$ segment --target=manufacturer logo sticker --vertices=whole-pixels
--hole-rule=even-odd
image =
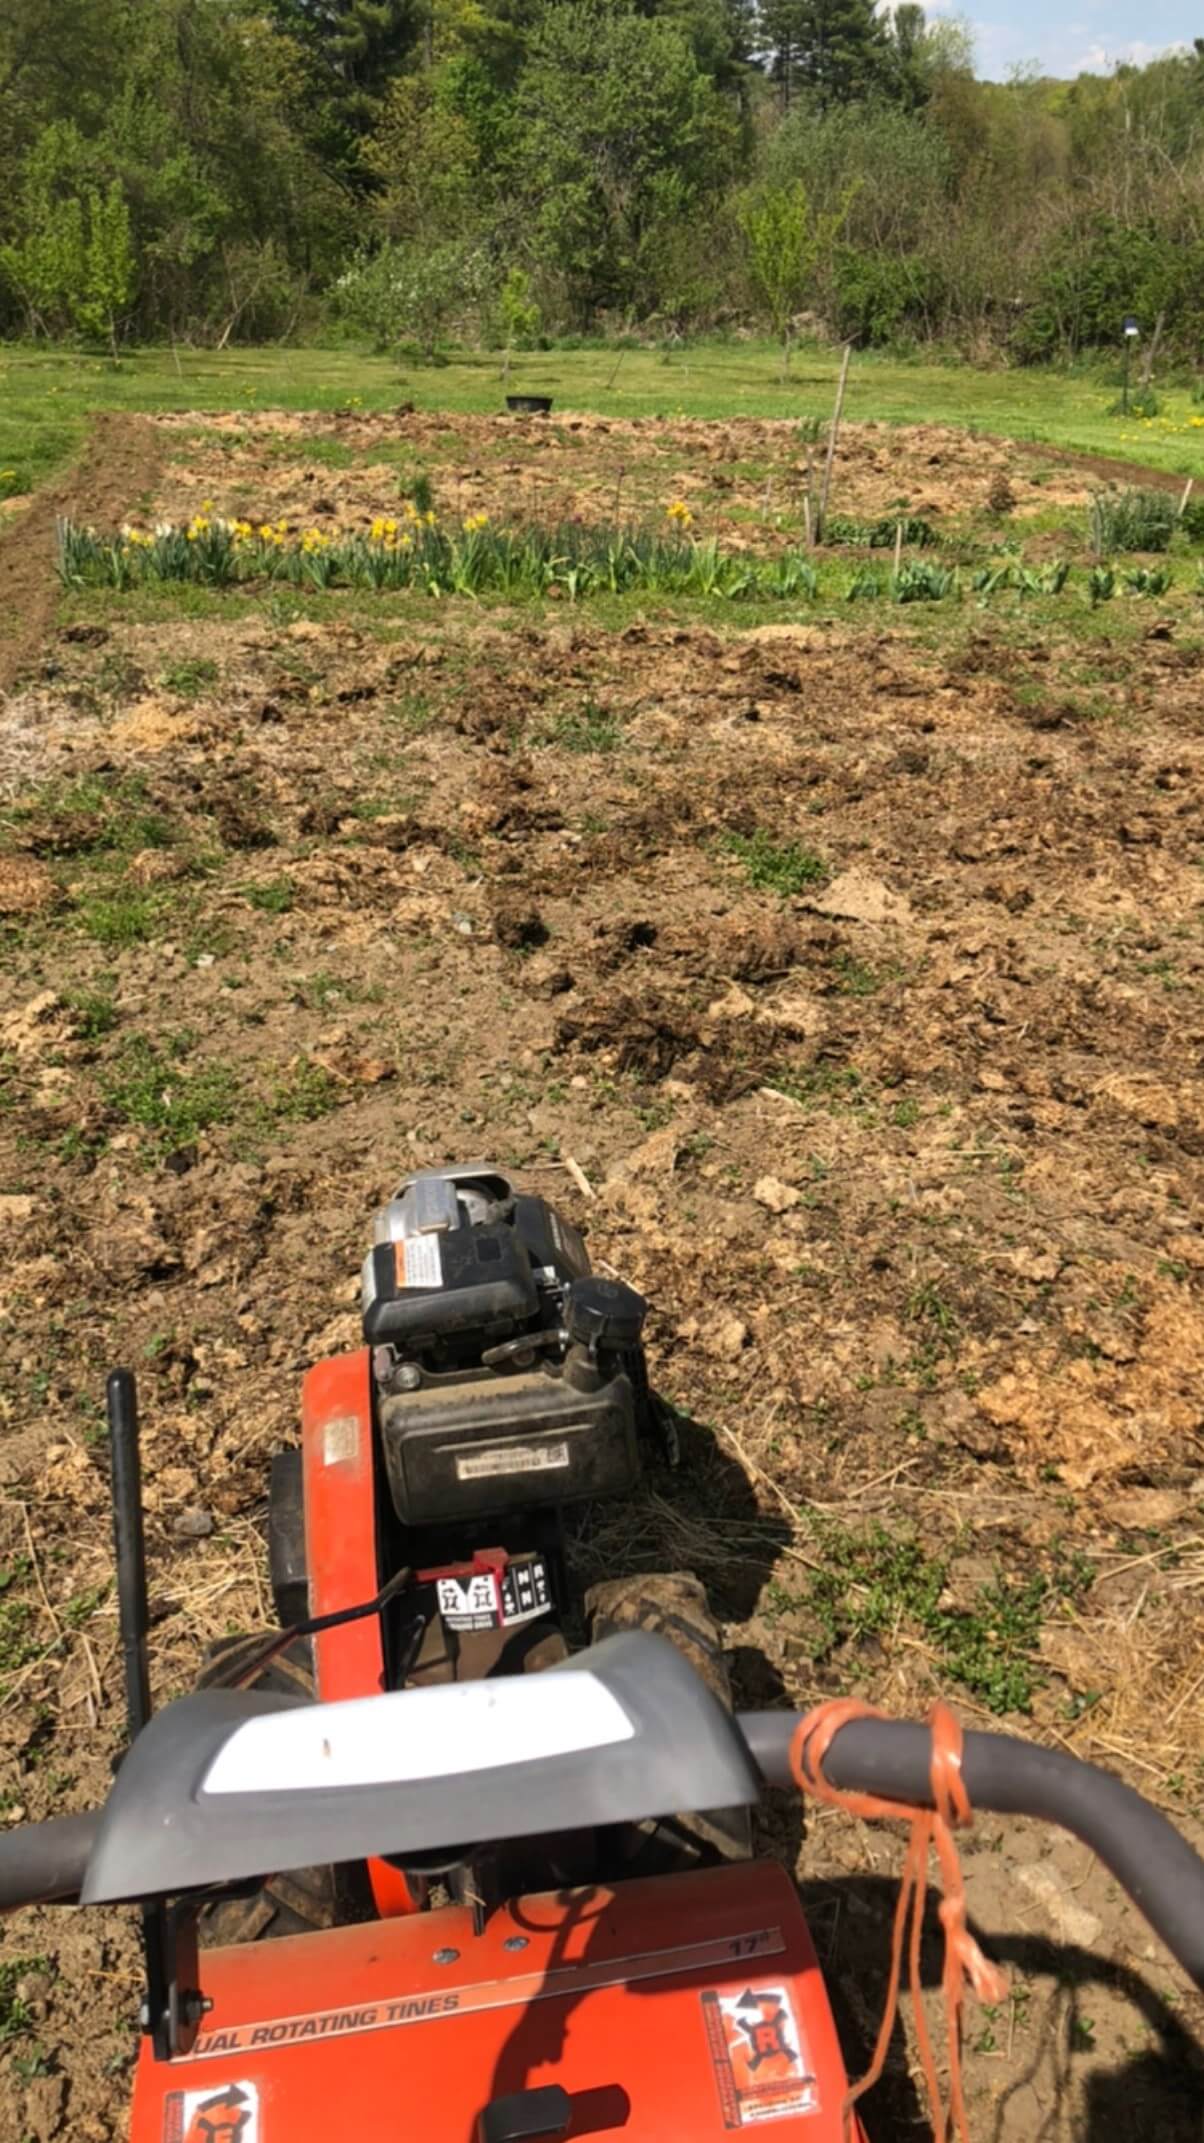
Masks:
[[[163,2143],[262,2143],[259,2115],[259,2093],[252,2082],[240,2081],[189,2092],[173,2092],[168,2095],[164,2108]]]
[[[737,1994],[709,1989],[700,1998],[725,2127],[730,2130],[819,2111],[819,2087],[787,1984],[754,1984]]]

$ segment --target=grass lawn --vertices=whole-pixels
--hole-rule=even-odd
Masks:
[[[113,364],[77,353],[10,345],[0,347],[0,498],[34,488],[79,448],[92,410],[387,409],[406,399],[427,410],[484,411],[501,407],[500,361],[496,355],[468,354],[431,369],[347,349],[246,348],[221,352],[140,350]],[[854,357],[845,410],[850,421],[945,424],[1130,460],[1204,478],[1204,411],[1195,409],[1185,388],[1162,392],[1162,413],[1152,421],[1109,416],[1117,391],[1097,371],[997,370],[907,361],[869,353]],[[514,361],[511,390],[552,393],[559,407],[627,417],[827,417],[840,360],[837,350],[806,347],[797,352],[789,385],[779,384],[779,352],[767,344],[731,342],[669,352],[596,348],[523,354]]]

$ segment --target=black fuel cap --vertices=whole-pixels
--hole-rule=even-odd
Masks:
[[[647,1310],[646,1300],[624,1283],[593,1275],[574,1279],[566,1293],[565,1319],[570,1338],[593,1349],[602,1346],[617,1349],[629,1348],[638,1344]]]

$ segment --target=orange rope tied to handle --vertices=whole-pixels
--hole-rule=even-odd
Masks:
[[[833,1700],[817,1707],[802,1719],[791,1743],[790,1764],[799,1789],[825,1804],[867,1820],[904,1820],[911,1826],[892,1931],[891,1964],[883,2017],[869,2069],[847,2095],[844,2108],[846,2132],[851,2132],[851,2109],[882,2075],[897,2013],[905,1938],[917,2039],[938,2143],[945,2143],[950,2121],[961,2143],[969,2143],[961,2073],[961,2021],[967,1978],[980,2001],[999,2002],[1007,1992],[1006,1976],[987,1960],[968,1929],[963,1878],[952,1831],[972,1823],[972,1810],[962,1774],[963,1729],[948,1708],[938,1701],[931,1714],[932,1749],[930,1773],[933,1805],[930,1809],[837,1788],[824,1777],[823,1762],[834,1737],[852,1720],[886,1716],[855,1700]],[[946,1936],[942,1983],[947,2022],[950,2111],[946,2114],[922,2001],[920,1953],[930,1850],[935,1848],[944,1892],[938,1913]]]

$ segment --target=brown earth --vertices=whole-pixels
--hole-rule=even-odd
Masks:
[[[52,616],[58,587],[53,568],[56,523],[64,517],[113,529],[139,510],[153,492],[164,457],[162,436],[151,420],[109,412],[96,415],[86,451],[63,479],[39,492],[26,506],[0,520],[0,691],[14,680],[39,649]]]
[[[215,618],[133,622],[116,601],[62,614],[3,710],[1,1124],[4,1165],[0,1423],[0,1810],[7,1822],[95,1802],[121,1735],[100,1394],[114,1360],[137,1366],[143,1394],[157,1688],[184,1688],[209,1637],[268,1619],[261,1533],[268,1459],[295,1438],[299,1376],[316,1355],[355,1343],[358,1272],[372,1209],[410,1166],[487,1152],[587,1226],[594,1258],[650,1296],[654,1380],[692,1416],[677,1477],[655,1475],[634,1511],[594,1513],[574,1549],[584,1574],[695,1566],[724,1618],[741,1702],[800,1702],[837,1688],[915,1712],[943,1686],[976,1724],[1015,1699],[1007,1724],[1116,1766],[1201,1836],[1201,1159],[1201,649],[1187,619],[1143,639],[1016,636],[997,617],[958,617],[939,651],[903,627],[779,626],[738,635],[650,620],[622,630],[457,607],[300,606],[279,595]],[[965,1850],[972,1913],[1014,1980],[1010,2002],[967,2027],[972,2121],[981,2138],[1199,2138],[1201,2006],[1087,1853],[1032,1829],[983,1821]],[[0,1929],[27,2020],[0,2057],[18,2136],[102,2143],[122,2133],[137,1961],[123,1916],[38,1914]],[[813,1816],[798,1864],[853,2064],[873,2039],[896,1847],[882,1831]],[[918,2132],[912,2044],[900,2034],[869,2121],[876,2138]],[[953,1659],[920,1595],[937,1571],[942,1610],[975,1618],[980,1650]],[[765,1840],[793,1860],[799,1825],[777,1810]],[[565,488],[593,481],[581,442]],[[178,510],[169,470],[152,510]]]
[[[159,505],[169,518],[184,519],[206,501],[218,512],[334,529],[357,527],[398,508],[398,474],[437,473],[436,506],[449,519],[485,510],[494,521],[583,519],[608,523],[628,515],[658,515],[678,499],[690,508],[698,529],[738,543],[759,531],[800,527],[809,458],[815,464],[816,490],[824,448],[804,446],[795,422],[620,419],[571,414],[551,419],[401,412],[328,416],[318,419],[269,411],[214,417],[180,414],[155,419],[173,447]],[[942,426],[889,426],[870,422],[843,428],[834,465],[831,510],[863,519],[902,513],[940,522],[985,511],[994,487],[1007,480],[1017,521],[1052,507],[1082,507],[1103,476],[1115,476],[1121,465],[1079,461],[1056,450],[979,437]],[[1129,469],[1123,481],[1146,481],[1144,472]],[[354,459],[330,462],[323,450]]]

